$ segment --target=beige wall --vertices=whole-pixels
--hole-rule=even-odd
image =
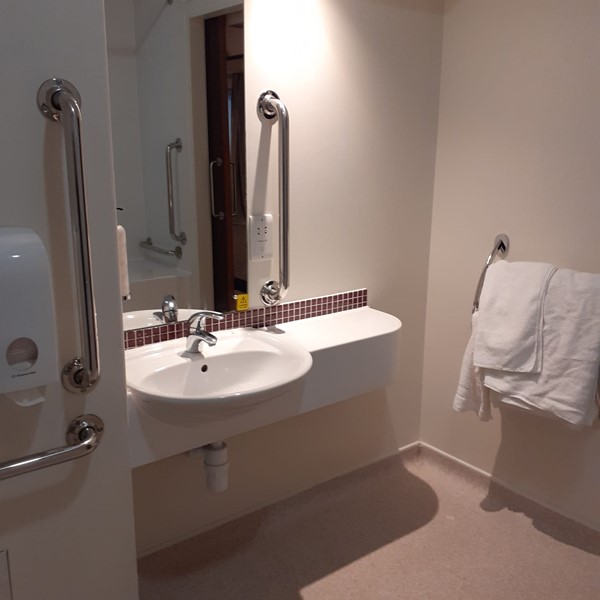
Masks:
[[[576,433],[563,425],[508,410],[502,415],[495,413],[493,423],[479,423],[473,414],[456,414],[451,409],[461,358],[469,333],[472,296],[483,263],[498,232],[509,233],[511,243],[510,259],[552,262],[559,266],[594,272],[600,272],[600,204],[598,192],[600,185],[600,78],[598,74],[600,6],[597,0],[508,0],[448,0],[445,17],[439,126],[429,279],[421,439],[492,474],[523,493],[580,520],[599,527],[600,480],[598,473],[600,434],[599,426]]]
[[[45,403],[27,408],[17,406],[0,393],[0,462],[64,445],[67,425],[74,417],[87,412],[98,414],[105,422],[104,440],[91,456],[4,481],[0,485],[0,548],[9,551],[14,600],[89,598],[93,600],[131,600],[137,597],[137,589],[130,472],[127,462],[127,436],[125,383],[122,345],[116,250],[116,231],[103,6],[101,0],[41,2],[37,0],[11,0],[3,2],[0,23],[0,69],[11,87],[9,106],[2,120],[0,151],[0,225],[32,227],[47,245],[51,262],[59,337],[57,364],[59,369],[77,354],[79,343],[74,326],[76,310],[71,297],[69,232],[66,200],[64,146],[61,128],[43,118],[36,106],[36,93],[41,83],[51,77],[63,77],[75,83],[82,97],[82,134],[87,183],[101,359],[103,373],[96,389],[87,395],[71,395],[57,382],[47,386]],[[16,317],[5,305],[0,312],[0,324]],[[3,280],[1,286],[10,286],[10,281]]]
[[[231,489],[223,495],[206,493],[199,459],[176,457],[134,470],[134,488],[138,549],[141,553],[190,535],[210,525],[299,491],[393,453],[399,447],[418,439],[427,269],[437,117],[442,18],[441,2],[345,0],[281,2],[276,12],[267,0],[245,1],[248,179],[251,215],[276,210],[276,127],[269,144],[254,111],[259,93],[268,87],[279,93],[289,109],[291,136],[291,300],[368,286],[370,305],[398,316],[403,322],[397,385],[231,439]],[[259,284],[269,273],[269,264],[250,263],[250,277]]]

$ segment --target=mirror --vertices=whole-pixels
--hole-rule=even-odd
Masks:
[[[235,306],[233,299],[236,294],[247,292],[247,237],[246,218],[247,212],[246,191],[244,66],[243,10],[223,15],[204,20],[206,84],[209,156],[209,178],[211,207],[214,302],[215,309],[220,311],[233,310]],[[201,114],[196,121],[201,122]]]
[[[164,295],[174,294],[180,307],[211,308],[222,311],[234,309],[234,294],[246,291],[247,277],[244,112],[243,10],[239,3],[222,0],[106,0],[105,5],[116,196],[119,222],[126,230],[131,299],[123,302],[123,310],[159,309]]]

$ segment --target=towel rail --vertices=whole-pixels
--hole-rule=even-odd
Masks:
[[[473,313],[478,310],[480,298],[487,270],[495,258],[499,255],[503,258],[505,258],[509,251],[510,243],[508,236],[505,234],[498,234],[495,239],[493,249],[488,257],[484,266],[478,282],[475,294],[472,311]]]

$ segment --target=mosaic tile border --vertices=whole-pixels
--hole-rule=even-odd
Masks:
[[[313,298],[294,301],[276,306],[252,309],[244,312],[233,311],[226,313],[223,321],[207,320],[206,329],[210,332],[243,327],[259,328],[353,309],[367,306],[367,288],[362,289]],[[129,330],[124,332],[124,347],[128,349],[183,337],[189,336],[189,326],[186,320],[175,323]]]

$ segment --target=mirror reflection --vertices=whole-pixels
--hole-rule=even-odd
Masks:
[[[209,308],[223,311],[235,308],[234,296],[247,289],[245,140],[244,103],[243,9],[225,0],[208,3],[200,0],[184,2],[163,0],[105,0],[116,195],[119,222],[126,230],[131,299],[123,302],[123,310],[160,309],[164,295],[174,295],[180,307]]]
[[[205,48],[209,157],[209,172],[212,226],[213,274],[215,308],[221,311],[234,309],[233,295],[247,292],[246,207],[244,84],[243,25],[243,11],[205,20]]]

